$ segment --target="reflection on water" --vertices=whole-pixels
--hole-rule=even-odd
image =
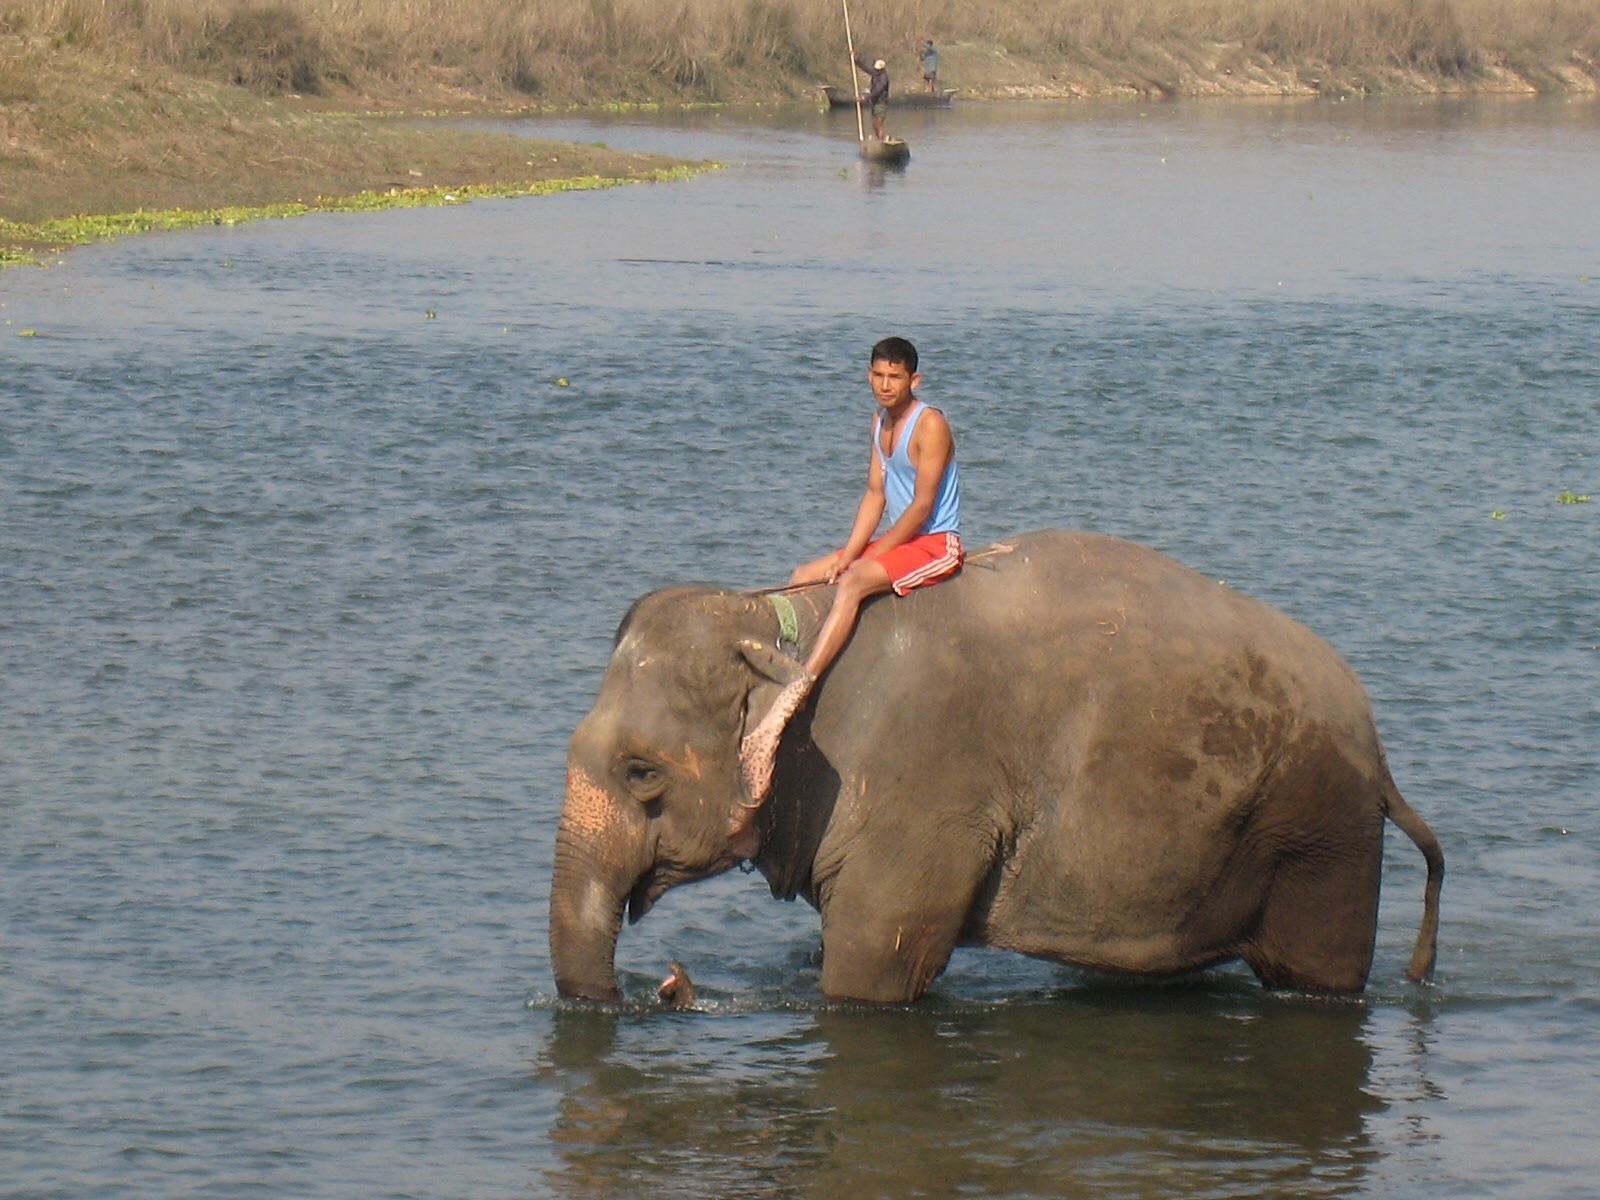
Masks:
[[[864,186],[870,189],[881,189],[896,176],[904,174],[906,164],[888,164],[866,161],[860,161],[854,168],[856,176]]]
[[[1362,1004],[1247,998],[1182,989],[1090,989],[1041,1002],[949,1012],[834,1009],[762,1018],[772,1037],[720,1063],[715,1053],[723,1018],[682,1014],[645,1019],[571,1010],[554,1012],[538,1071],[562,1092],[550,1181],[562,1194],[589,1197],[635,1196],[650,1188],[674,1195],[815,1197],[998,1194],[1037,1196],[1172,1196],[1176,1179],[1184,1196],[1292,1195],[1330,1197],[1358,1194],[1375,1154],[1365,1120],[1386,1107],[1369,1089],[1368,1013]]]

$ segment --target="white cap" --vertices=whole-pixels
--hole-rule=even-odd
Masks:
[[[886,62],[882,59],[877,59],[874,64],[874,70],[882,70],[886,68]]]

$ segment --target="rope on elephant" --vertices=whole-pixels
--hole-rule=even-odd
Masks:
[[[820,581],[803,583],[779,585],[747,590],[744,594],[755,596],[772,596],[793,594],[833,585]],[[970,565],[980,560],[1011,553],[1015,550],[1014,546],[998,541],[982,550],[964,556],[963,565]]]

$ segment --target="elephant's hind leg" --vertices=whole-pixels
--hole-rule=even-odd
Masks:
[[[1371,964],[1376,930],[1382,845],[1380,821],[1374,835],[1357,834],[1335,846],[1319,846],[1318,852],[1297,855],[1280,862],[1254,932],[1240,952],[1265,987],[1354,994],[1364,989]]]

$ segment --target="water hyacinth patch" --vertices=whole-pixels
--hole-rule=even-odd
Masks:
[[[258,206],[233,206],[205,209],[172,209],[74,216],[27,225],[0,219],[0,240],[23,245],[35,245],[47,250],[110,240],[130,234],[188,229],[208,225],[233,225],[252,220],[293,217],[315,212],[371,212],[389,209],[466,203],[477,199],[503,198],[605,188],[629,183],[678,181],[720,165],[708,163],[657,169],[630,178],[593,175],[535,181],[369,190],[351,195]],[[39,262],[37,255],[23,249],[0,250],[0,266]]]

